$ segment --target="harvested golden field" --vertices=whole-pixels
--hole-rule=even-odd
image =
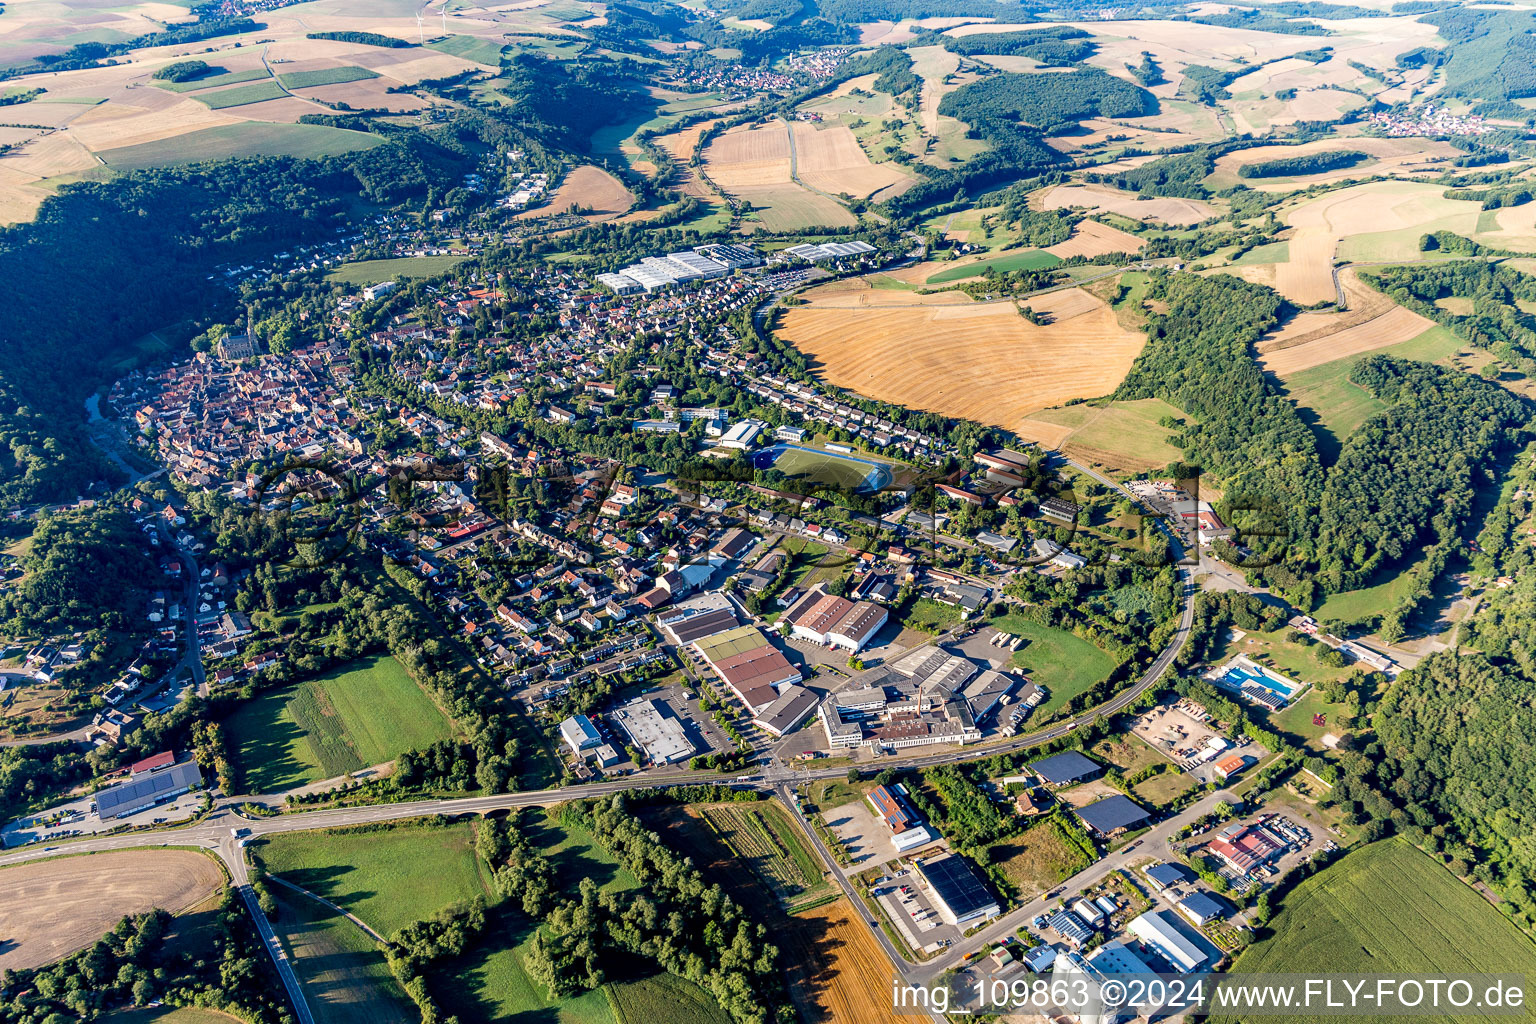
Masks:
[[[1074,227],[1073,234],[1068,240],[1049,247],[1043,250],[1064,259],[1077,255],[1090,258],[1116,252],[1135,253],[1143,248],[1144,242],[1135,235],[1093,220],[1083,220]]]
[[[71,123],[70,133],[93,152],[167,139],[200,129],[234,123],[240,119],[222,111],[214,110],[193,99],[177,97],[178,102],[165,109],[153,110],[126,105],[105,105],[92,109]]]
[[[102,853],[35,862],[0,869],[0,887],[6,894],[0,902],[0,932],[10,944],[0,949],[0,970],[29,968],[47,964],[91,944],[125,916],[160,907],[175,914],[198,903],[225,885],[224,871],[210,856],[191,850],[133,851]]]
[[[1350,259],[1366,262],[1416,255],[1418,236],[1425,231],[1445,227],[1467,235],[1473,231],[1479,210],[1478,204],[1444,198],[1445,186],[1409,181],[1382,181],[1333,191],[1305,201],[1287,211],[1282,217],[1296,229],[1289,241],[1289,260],[1274,266],[1273,286],[1286,297],[1303,305],[1336,298],[1331,269],[1341,242],[1347,241]]]
[[[1416,337],[1433,326],[1433,322],[1406,308],[1393,306],[1390,310],[1361,324],[1297,344],[1260,351],[1258,361],[1263,368],[1281,377],[1342,358],[1390,346]]]
[[[1072,399],[1107,394],[1118,384],[1143,346],[1144,337],[1120,327],[1110,307],[1078,288],[1033,297],[1028,305],[1053,320],[1044,327],[1026,322],[1011,302],[957,303],[950,292],[927,297],[896,292],[891,299],[841,289],[822,295],[818,289],[807,293],[808,305],[788,309],[777,332],[820,363],[820,373],[832,384],[887,401],[1015,429],[1028,414]]]
[[[781,949],[788,945],[788,979],[791,996],[805,1020],[825,1024],[897,1024],[908,1019],[895,1013],[890,1002],[889,979],[894,968],[856,909],[845,898],[791,917]]]
[[[754,127],[742,126],[729,130],[711,142],[704,152],[704,165],[710,179],[723,189],[733,192],[744,186],[781,185],[791,183],[789,134],[784,123],[775,121],[765,125]]]
[[[1299,145],[1262,146],[1231,153],[1218,159],[1212,174],[1205,179],[1206,186],[1221,188],[1241,183],[1255,189],[1269,191],[1290,191],[1314,183],[1337,181],[1365,176],[1440,172],[1460,153],[1447,142],[1420,138],[1385,138],[1358,136],[1338,136]],[[1243,179],[1238,176],[1238,167],[1284,158],[1351,150],[1367,153],[1375,160],[1329,172],[1290,179]]]
[[[1496,247],[1524,251],[1536,250],[1536,202],[1506,208],[1495,211],[1493,219],[1497,226],[1495,230],[1477,232],[1474,237],[1479,241]]]
[[[806,186],[835,195],[847,194],[856,198],[865,198],[883,189],[911,182],[911,178],[895,162],[875,164],[870,161],[850,129],[845,126],[818,127],[810,123],[796,122],[792,125],[795,157],[795,173]]]
[[[835,201],[791,183],[779,185],[744,186],[731,190],[735,196],[754,210],[758,223],[768,230],[778,232],[792,232],[820,226],[837,227],[853,227],[859,222],[847,209]]]
[[[618,179],[606,171],[593,165],[583,165],[571,171],[552,195],[549,204],[519,214],[518,219],[528,219],[566,211],[575,206],[589,210],[588,219],[595,221],[609,220],[625,212],[634,203],[634,196]]]
[[[1096,185],[1061,185],[1046,190],[1040,197],[1040,209],[1082,208],[1092,212],[1110,212],[1141,221],[1159,222],[1179,226],[1188,226],[1208,219],[1216,212],[1210,204],[1199,200],[1176,198],[1139,198],[1135,195],[1112,187]]]

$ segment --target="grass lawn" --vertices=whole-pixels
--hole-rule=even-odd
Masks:
[[[221,109],[246,105],[283,97],[286,93],[277,82],[268,80],[196,95],[196,99],[212,109]]]
[[[491,897],[490,882],[474,853],[472,828],[466,822],[445,827],[406,825],[383,831],[328,832],[318,831],[274,835],[258,848],[258,857],[267,870],[344,907],[385,937],[443,908],[481,896]]]
[[[346,66],[280,74],[277,81],[290,90],[342,84],[380,77],[376,72],[356,66]]]
[[[451,271],[467,257],[454,255],[437,255],[374,260],[345,264],[328,272],[327,280],[361,287],[391,280],[430,277]]]
[[[280,909],[273,923],[284,949],[292,961],[307,1000],[319,1019],[336,1024],[414,1024],[421,1017],[419,1011],[392,975],[376,942],[349,920],[313,900],[274,884],[272,888]]]
[[[1175,799],[1193,789],[1197,784],[1191,777],[1181,772],[1173,771],[1165,771],[1136,785],[1132,789],[1141,802],[1158,807],[1165,806]]]
[[[925,282],[930,285],[942,284],[982,275],[989,269],[1001,274],[1019,270],[1038,270],[1056,266],[1062,262],[1061,258],[1043,250],[1035,249],[945,269],[928,277]]]
[[[1385,354],[1400,358],[1429,362],[1443,362],[1464,343],[1445,328],[1436,326],[1407,341],[1368,353],[1358,353],[1292,374],[1283,380],[1284,390],[1297,405],[1316,414],[1316,422],[1313,426],[1325,462],[1334,462],[1345,440],[1367,419],[1387,408],[1386,404],[1349,379],[1351,371],[1366,355]]]
[[[393,657],[377,656],[361,659],[316,679],[264,694],[239,707],[225,722],[247,790],[254,792],[271,792],[330,778],[391,759],[406,750],[422,748],[451,734],[450,722]]]
[[[1247,632],[1238,642],[1226,641],[1215,661],[1219,664],[1236,655],[1245,655],[1298,682],[1311,683],[1349,678],[1357,670],[1355,665],[1339,668],[1327,665],[1318,660],[1318,655],[1328,649],[1320,643],[1292,642],[1286,639],[1288,627],[1271,632]]]
[[[1088,860],[1082,852],[1064,840],[1056,828],[1043,820],[1019,836],[996,843],[991,848],[992,861],[1017,888],[1022,899],[1026,900],[1046,890],[1088,866]]]
[[[1240,955],[1233,969],[1237,973],[1293,973],[1316,972],[1411,976],[1536,972],[1536,946],[1496,909],[1437,862],[1401,840],[1389,839],[1361,848],[1303,882],[1284,899],[1267,936]],[[1462,1016],[1421,1016],[1424,1021],[1494,1021],[1506,1018],[1469,1012]],[[1340,1020],[1336,1017],[1292,1016],[1296,1024]],[[1212,1015],[1213,1024],[1235,1019]]]
[[[1356,590],[1342,592],[1332,595],[1312,614],[1318,620],[1337,620],[1350,625],[1387,612],[1401,604],[1411,588],[1411,576],[1408,566],[1378,574],[1379,582]]]
[[[1042,626],[1015,613],[1010,613],[991,622],[996,628],[1027,639],[1027,643],[1011,656],[1010,665],[1027,673],[1035,683],[1047,689],[1047,699],[1036,711],[1034,718],[1040,718],[1061,707],[1096,683],[1108,677],[1117,664],[1110,655],[1091,643],[1063,630]]]
[[[1326,702],[1319,690],[1312,688],[1279,712],[1269,715],[1270,724],[1275,730],[1303,744],[1314,753],[1322,754],[1325,750],[1321,741],[1322,736],[1327,733],[1338,735],[1351,731],[1356,725],[1352,720],[1340,717],[1345,713],[1345,705]],[[1313,717],[1318,714],[1325,715],[1325,724],[1313,725]]]
[[[316,158],[372,148],[384,140],[379,136],[322,125],[241,122],[192,132],[166,139],[102,151],[100,155],[111,169],[125,171],[206,161],[247,157],[288,155],[300,158]]]
[[[924,598],[914,599],[900,620],[904,627],[935,635],[953,628],[962,622],[959,609]]]
[[[609,991],[618,1024],[654,1024],[663,1020],[669,1024],[730,1024],[731,1019],[708,994],[698,986],[676,976],[662,972],[641,979],[611,985]]]

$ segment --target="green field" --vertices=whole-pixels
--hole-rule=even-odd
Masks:
[[[702,817],[732,850],[738,861],[752,870],[786,903],[804,899],[806,895],[826,890],[821,865],[805,846],[798,832],[778,806],[770,803],[754,804],[726,804],[701,808]]]
[[[1131,401],[1116,401],[1105,404],[1086,403],[1041,411],[1030,416],[1031,420],[1073,428],[1061,446],[1082,459],[1115,470],[1143,469],[1164,466],[1181,458],[1184,453],[1171,442],[1174,433],[1158,422],[1166,416],[1189,421],[1194,419],[1161,399],[1150,398]]]
[[[346,264],[330,271],[327,275],[328,280],[359,287],[392,280],[432,277],[452,270],[468,257],[462,256],[443,256],[439,255],[373,260]]]
[[[1404,342],[1368,353],[1359,353],[1291,374],[1283,380],[1284,390],[1296,404],[1316,414],[1314,429],[1325,463],[1334,463],[1345,440],[1367,419],[1386,409],[1387,405],[1348,379],[1351,371],[1367,355],[1385,354],[1400,358],[1429,362],[1443,362],[1464,343],[1446,328],[1435,326]]]
[[[263,694],[239,707],[224,723],[248,792],[274,792],[337,776],[392,759],[405,750],[422,748],[451,734],[450,722],[392,657],[378,656],[359,660],[313,680]]]
[[[732,1020],[705,991],[684,979],[665,973],[658,973],[644,979],[616,984],[609,987],[613,1009],[619,1024],[728,1024]]]
[[[1280,911],[1270,923],[1271,934],[1241,954],[1232,970],[1241,974],[1317,972],[1407,976],[1441,976],[1459,974],[1536,973],[1536,945],[1478,894],[1429,857],[1400,840],[1387,840],[1359,849],[1298,886],[1282,900]],[[1415,1020],[1470,1022],[1531,1018],[1527,1015],[1513,1018],[1469,1013],[1456,1016],[1420,1016]],[[1290,1016],[1295,1023],[1381,1019],[1331,1016]],[[1213,1024],[1236,1018],[1209,1017]]]
[[[319,125],[244,122],[205,129],[166,139],[103,151],[100,155],[111,169],[122,171],[226,159],[285,155],[303,158],[316,158],[347,153],[374,147],[382,143],[383,138],[365,133]]]
[[[405,926],[448,906],[491,894],[474,851],[472,830],[468,822],[448,826],[404,825],[383,831],[298,832],[271,836],[258,848],[258,858],[267,871],[336,903],[388,938]]]
[[[282,74],[278,75],[278,81],[286,88],[291,90],[341,84],[380,77],[376,72],[356,66],[343,66]]]
[[[1089,866],[1089,861],[1082,851],[1064,840],[1056,828],[1046,821],[1040,821],[1019,836],[996,843],[990,848],[991,861],[1017,889],[1021,898],[1028,900]]]
[[[1322,735],[1332,732],[1338,736],[1355,728],[1355,723],[1338,717],[1344,712],[1344,704],[1331,704],[1325,701],[1320,691],[1314,688],[1309,690],[1282,710],[1269,716],[1271,727],[1303,744],[1313,752],[1321,754],[1325,750],[1321,742]],[[1317,714],[1325,714],[1325,724],[1319,726],[1313,725],[1313,717]]]
[[[942,284],[982,275],[989,269],[1001,274],[1019,270],[1036,270],[1049,268],[1059,264],[1063,261],[1053,254],[1042,250],[1030,250],[946,269],[928,277],[925,282],[930,285]]]
[[[178,93],[185,93],[267,79],[271,77],[269,72],[264,68],[254,68],[241,71],[205,75],[197,78],[179,82],[155,81],[157,87]]]
[[[194,96],[200,102],[213,109],[221,109],[252,104],[280,98],[286,95],[283,89],[277,82],[268,80],[246,85],[242,85]]]
[[[393,976],[377,943],[352,922],[315,901],[278,885],[271,886],[280,907],[273,924],[285,951],[291,959],[311,1010],[328,1024],[416,1024],[420,1013]]]
[[[1348,624],[1358,623],[1386,613],[1402,604],[1412,588],[1412,578],[1408,566],[1378,574],[1378,582],[1366,587],[1331,595],[1312,614],[1317,620],[1336,620]]]
[[[427,42],[426,47],[484,65],[495,67],[499,66],[504,47],[492,41],[465,35],[453,35],[443,39]]]
[[[786,445],[771,463],[772,468],[790,477],[803,478],[806,482],[866,493],[878,491],[890,485],[900,464],[891,464],[858,451],[849,454],[820,450],[800,445]],[[761,466],[754,455],[754,464],[764,469],[767,460]]]
[[[1010,665],[1028,674],[1033,681],[1047,689],[1047,699],[1036,710],[1033,717],[1038,719],[1063,706],[1070,700],[1109,676],[1117,664],[1111,656],[1093,644],[1066,631],[1037,624],[1013,612],[991,621],[995,627],[1016,636],[1024,636],[1028,642],[1011,656]]]

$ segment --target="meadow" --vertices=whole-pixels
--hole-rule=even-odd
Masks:
[[[927,278],[926,283],[930,285],[938,285],[983,275],[989,270],[1002,274],[1020,270],[1039,270],[1053,267],[1061,263],[1062,259],[1054,254],[1043,250],[1029,250],[972,263],[967,263],[941,271]]]
[[[1032,681],[1046,688],[1048,697],[1035,711],[1032,718],[1040,718],[1062,707],[1073,698],[1109,676],[1117,664],[1113,657],[1093,644],[1067,631],[1040,625],[1013,612],[992,620],[992,626],[1016,636],[1024,636],[1028,642],[1010,657],[1010,666],[1027,674]]]
[[[431,277],[451,271],[464,260],[466,256],[436,255],[362,261],[344,264],[329,271],[326,276],[329,281],[360,287],[393,280]]]
[[[1252,974],[1317,972],[1407,976],[1536,972],[1536,946],[1494,907],[1431,858],[1400,839],[1388,839],[1359,849],[1299,885],[1283,899],[1265,938],[1248,948],[1236,961],[1232,972]],[[1489,1022],[1508,1018],[1470,1012],[1463,1015],[1419,1018],[1426,1021]],[[1292,1016],[1298,1024],[1340,1019],[1326,1016]],[[1212,1024],[1224,1024],[1237,1018],[1211,1016]]]
[[[420,1014],[390,972],[378,944],[350,920],[307,897],[277,885],[270,886],[280,908],[273,921],[274,929],[291,961],[310,1007],[320,1019],[337,1024],[415,1024]]]
[[[1102,403],[1085,403],[1040,411],[1030,416],[1019,427],[1022,436],[1113,472],[1139,471],[1164,466],[1181,458],[1183,453],[1173,442],[1175,433],[1158,422],[1167,417],[1188,421],[1192,418],[1168,403],[1156,398]]]
[[[990,849],[992,862],[1017,889],[1021,900],[1027,900],[1053,887],[1067,878],[1089,866],[1087,858],[1080,849],[1067,842],[1056,828],[1046,821],[1040,821],[1019,836],[994,844]]]
[[[313,680],[263,694],[240,706],[224,723],[247,789],[252,792],[273,792],[341,775],[390,760],[405,750],[422,748],[451,734],[450,722],[392,657],[377,656],[361,659]]]

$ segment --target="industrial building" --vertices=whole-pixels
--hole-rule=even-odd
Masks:
[[[1055,957],[1052,967],[1052,978],[1061,978],[1069,984],[1080,977],[1089,984],[1088,992],[1098,992],[1113,976],[1151,974],[1156,973],[1125,943],[1117,941],[1108,943],[1089,956],[1070,951]],[[1134,1020],[1145,1007],[1122,1006],[1110,1007],[1089,1005],[1080,1009],[1077,1015],[1080,1024],[1114,1024]]]
[[[1150,814],[1126,796],[1118,794],[1074,810],[1082,822],[1100,836],[1107,837],[1144,827],[1150,823]]]
[[[941,919],[950,925],[959,926],[996,916],[1001,908],[974,869],[958,855],[950,853],[917,864],[916,869],[929,891]]]
[[[1053,930],[1072,946],[1079,947],[1090,941],[1094,936],[1094,930],[1071,911],[1061,910],[1051,916],[1046,922],[1047,926]]]
[[[1102,766],[1078,751],[1068,751],[1031,763],[1028,767],[1033,771],[1049,786],[1058,787],[1075,784],[1098,778],[1104,772]]]
[[[854,601],[827,593],[821,584],[807,591],[786,610],[781,620],[790,626],[792,635],[815,642],[841,647],[855,653],[863,649],[887,622],[889,614],[885,608],[867,601]]]
[[[833,261],[852,256],[861,255],[875,251],[875,247],[864,241],[852,241],[850,242],[832,242],[820,244],[805,244],[788,247],[783,251],[789,255],[811,262],[829,260]]]
[[[1145,873],[1153,889],[1160,892],[1173,886],[1193,881],[1195,875],[1182,865],[1167,863],[1157,863],[1145,869]]]
[[[106,820],[124,818],[167,802],[205,784],[198,765],[191,759],[175,763],[173,754],[166,753],[137,764],[134,769],[149,765],[145,770],[132,770],[128,781],[99,791],[95,796],[95,805],[99,818]]]
[[[891,832],[893,845],[900,852],[907,852],[934,841],[935,836],[905,801],[905,788],[900,784],[893,786],[878,786],[868,794],[869,801]]]
[[[641,698],[614,710],[611,716],[615,722],[653,764],[669,764],[678,762],[692,756],[695,750],[693,742],[687,737],[682,723],[654,700]]]
[[[1141,915],[1130,922],[1129,930],[1137,939],[1148,946],[1179,973],[1191,973],[1208,965],[1211,959],[1194,937],[1187,933],[1186,928],[1169,910],[1154,910]]]
[[[1202,891],[1195,891],[1176,904],[1179,911],[1195,925],[1202,926],[1206,923],[1226,916],[1226,909],[1217,899]]]
[[[743,704],[755,714],[773,704],[779,697],[781,688],[802,682],[802,673],[754,626],[744,625],[692,641],[692,645],[710,668]]]
[[[1208,850],[1218,856],[1232,870],[1245,874],[1278,858],[1288,846],[1283,839],[1264,826],[1234,826],[1226,829],[1208,844]]]
[[[855,678],[853,688],[829,696],[822,704],[822,723],[830,744],[835,748],[867,746],[897,749],[935,743],[969,743],[982,739],[976,713],[965,692],[964,685],[978,673],[975,663],[935,647],[921,647]],[[994,705],[998,697],[990,683],[976,691],[979,704]]]
[[[584,753],[602,744],[601,736],[586,714],[578,714],[561,721],[559,728],[562,738],[577,758],[583,757]]]
[[[650,256],[615,273],[598,274],[596,278],[598,283],[619,295],[649,292],[685,282],[723,277],[739,268],[758,265],[763,261],[749,247],[732,244],[702,246],[662,256]]]
[[[820,703],[815,693],[802,686],[791,684],[781,690],[777,699],[755,714],[753,723],[776,737],[780,737],[792,731],[807,719]]]
[[[719,440],[718,447],[743,450],[751,446],[759,434],[766,428],[767,424],[761,421],[752,419],[745,419],[731,426]]]

